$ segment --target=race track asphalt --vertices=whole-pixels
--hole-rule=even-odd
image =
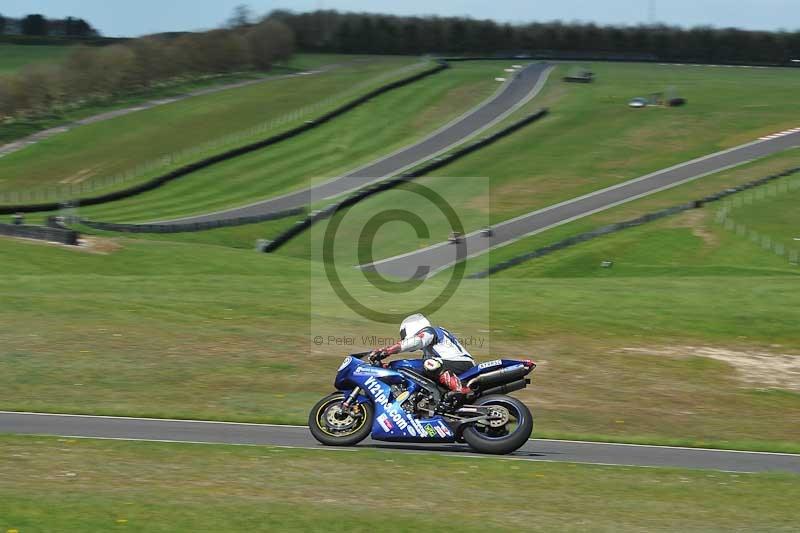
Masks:
[[[373,182],[396,175],[453,147],[479,134],[498,122],[535,96],[541,88],[553,67],[544,63],[534,63],[521,70],[488,100],[444,126],[422,140],[341,176],[316,186],[281,196],[264,200],[248,205],[211,213],[158,222],[160,224],[180,224],[202,222],[268,214],[306,206],[320,200],[334,197],[357,189]]]
[[[392,257],[361,267],[373,268],[382,274],[403,278],[428,277],[466,257],[471,257],[519,239],[571,221],[671,187],[800,145],[800,131],[772,138],[767,138],[702,157],[610,187],[520,216],[493,226],[491,236],[485,236],[479,231],[468,234],[460,245],[456,246],[445,241],[413,252]]]
[[[250,445],[266,445],[305,448],[325,448],[314,440],[307,427],[198,421],[6,412],[0,412],[0,434],[45,435],[86,438]],[[759,472],[776,471],[800,474],[800,455],[672,447],[533,439],[509,457],[519,460],[655,467],[672,467],[740,472]],[[386,443],[368,440],[354,448],[377,449],[408,453],[428,453],[433,452],[464,456],[478,456],[463,444],[437,445]]]

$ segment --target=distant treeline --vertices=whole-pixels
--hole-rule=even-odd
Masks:
[[[597,57],[664,60],[668,61],[784,64],[800,56],[800,32],[772,32],[698,27],[689,29],[667,26],[605,26],[556,22],[516,24],[503,24],[488,20],[476,20],[464,18],[408,17],[358,13],[341,13],[329,10],[301,13],[280,10],[272,12],[271,17],[281,20],[294,30],[299,50],[320,52],[393,54],[512,55],[530,54],[539,56],[570,57],[592,56]]]
[[[100,36],[99,32],[86,21],[80,18],[70,17],[63,19],[48,19],[40,14],[31,14],[19,19],[0,16],[0,35],[52,36],[57,37],[72,37],[83,38]]]
[[[63,62],[55,64],[34,64],[26,67],[18,73],[0,77],[0,118],[31,116],[52,112],[60,107],[101,100],[158,85],[206,75],[248,70],[268,70],[274,63],[285,61],[294,51],[294,37],[292,31],[280,21],[266,19],[259,23],[199,33],[188,33],[173,37],[156,36],[127,40],[122,43],[101,47],[76,46]]]

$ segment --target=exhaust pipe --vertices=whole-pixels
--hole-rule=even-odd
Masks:
[[[513,366],[482,374],[474,378],[468,382],[468,387],[475,390],[505,383],[521,378],[529,373],[532,370],[523,364],[519,364]]]
[[[513,392],[524,388],[530,383],[530,379],[522,379],[509,383],[495,387],[489,389],[482,392],[482,395],[497,394],[503,394]]]

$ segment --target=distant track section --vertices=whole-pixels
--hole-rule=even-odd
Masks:
[[[621,204],[645,196],[782,151],[800,146],[800,128],[772,136],[695,159],[554,205],[528,213],[492,226],[490,234],[482,230],[472,232],[464,237],[467,258],[487,252],[491,249]],[[445,241],[440,243],[408,253],[381,260],[361,267],[373,269],[381,274],[405,278],[417,276],[419,271],[429,277],[457,262],[457,247]]]
[[[140,184],[124,189],[92,197],[72,199],[69,203],[83,206],[96,205],[134,196],[156,189],[176,179],[216,164],[278,143],[318,127],[382,94],[438,73],[450,67],[446,62],[438,62],[435,66],[421,72],[379,87],[315,119],[307,121],[301,125],[263,140],[230,150],[181,167],[166,174],[159,176]],[[50,203],[9,205],[0,206],[0,214],[53,211],[61,207],[61,202],[48,202]]]
[[[397,177],[384,180],[362,188],[347,196],[344,200],[332,204],[321,210],[313,212],[282,233],[277,236],[263,247],[262,251],[269,253],[273,252],[304,232],[319,221],[332,217],[338,212],[348,208],[373,196],[400,186],[414,179],[425,176],[499,140],[529,124],[542,118],[548,114],[548,109],[542,109],[521,119],[487,137],[474,142],[465,144],[446,156],[434,159],[408,173],[404,173]]]
[[[321,200],[354,191],[373,182],[398,175],[404,171],[459,145],[496,124],[534,97],[540,91],[553,67],[545,63],[534,63],[520,71],[492,97],[422,140],[341,176],[316,186],[241,207],[228,209],[212,213],[157,222],[163,224],[210,221],[234,217],[249,216],[307,206],[313,200]]]

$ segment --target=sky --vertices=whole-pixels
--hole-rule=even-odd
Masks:
[[[655,21],[678,26],[709,25],[719,27],[738,27],[748,29],[775,30],[779,29],[800,30],[800,0],[497,0],[493,1],[481,0],[391,0],[174,0],[0,0],[0,15],[16,17],[31,13],[40,13],[50,18],[60,18],[71,15],[85,19],[107,36],[137,36],[155,32],[201,30],[219,26],[227,20],[236,5],[247,3],[259,16],[277,8],[305,11],[323,8],[343,11],[372,12],[411,15],[468,16],[477,19],[491,18],[498,21],[515,23],[556,20],[590,22],[601,24],[636,24],[649,22],[651,17],[650,1],[654,3]]]

